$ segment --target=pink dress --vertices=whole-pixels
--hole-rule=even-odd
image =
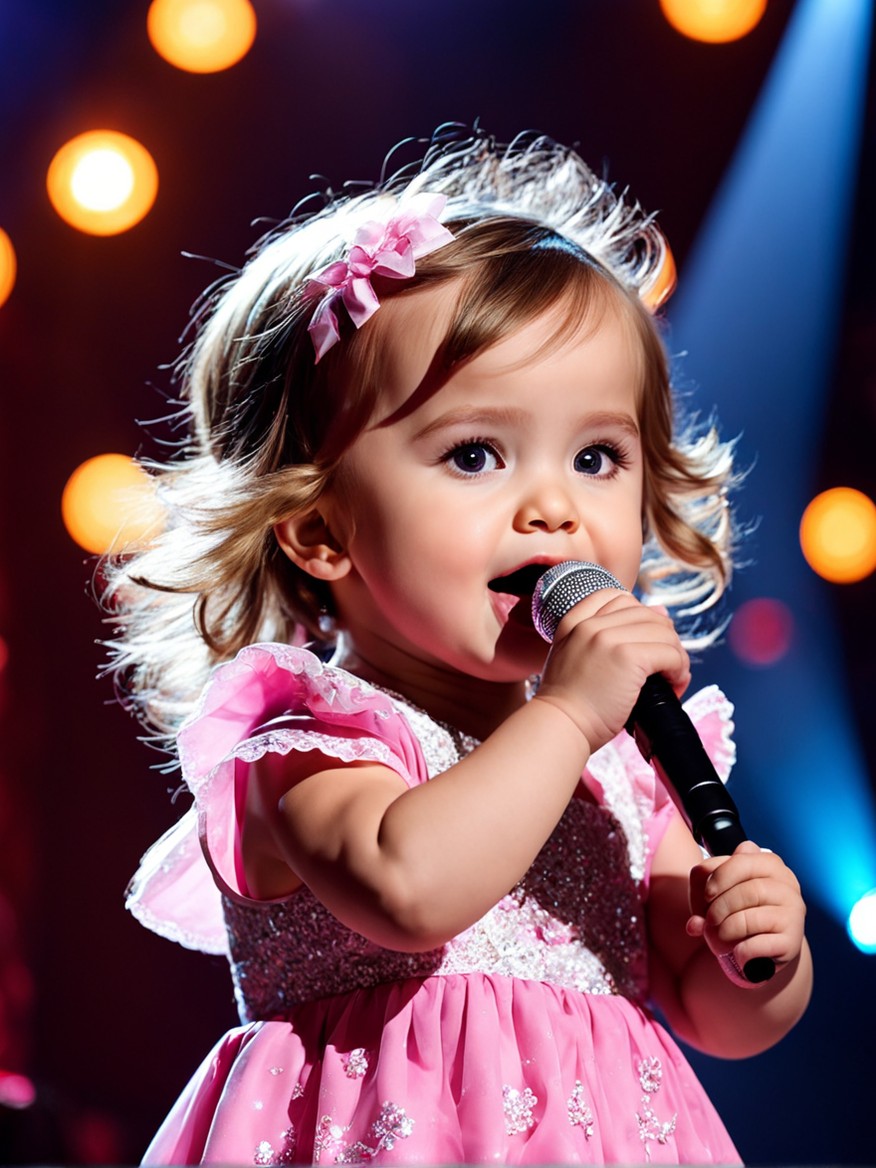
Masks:
[[[647,957],[644,911],[651,855],[675,808],[628,736],[622,735],[594,755],[582,780],[593,798],[575,797],[526,877],[478,922],[438,950],[412,954],[385,950],[337,922],[305,886],[284,900],[261,902],[247,897],[240,864],[238,813],[250,763],[269,752],[316,749],[342,760],[374,760],[393,768],[411,787],[450,767],[474,743],[448,731],[422,712],[295,647],[254,644],[216,672],[178,738],[184,776],[195,797],[193,808],[147,854],[130,888],[129,907],[145,925],[191,948],[228,954],[243,1025],[225,1035],[190,1081],[151,1144],[145,1164],[379,1163],[384,1164],[739,1163],[733,1144],[682,1053],[647,1008]],[[731,707],[714,687],[695,696],[687,706],[723,778],[733,762]]]

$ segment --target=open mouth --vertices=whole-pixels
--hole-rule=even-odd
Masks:
[[[506,576],[499,577],[490,581],[488,585],[489,589],[494,592],[522,597],[531,597],[539,579],[547,569],[549,565],[541,564],[529,564]]]

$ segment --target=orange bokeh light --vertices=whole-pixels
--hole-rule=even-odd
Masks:
[[[0,228],[0,306],[7,300],[14,286],[17,273],[17,265],[15,252],[10,238],[4,230]]]
[[[824,492],[815,497],[806,508],[800,524],[800,543],[805,558],[814,571],[829,581],[837,583],[849,583],[861,580],[876,570],[876,504],[866,495],[852,488],[838,487]]]
[[[661,265],[652,284],[642,294],[642,300],[645,305],[652,313],[657,311],[669,298],[675,290],[677,283],[677,269],[673,254],[668,243],[664,240],[664,253]]]
[[[148,213],[155,200],[158,187],[158,172],[153,159],[144,146],[129,136],[113,130],[93,130],[81,134],[67,142],[55,155],[50,165],[46,179],[49,197],[56,212],[73,227],[90,234],[109,235],[120,233],[132,227]]]
[[[691,39],[712,43],[721,43],[736,40],[750,32],[759,22],[766,8],[766,0],[660,0],[661,8],[666,19],[675,29]]]
[[[161,528],[162,510],[155,496],[152,480],[130,457],[119,454],[102,454],[87,460],[72,473],[64,489],[61,502],[62,519],[69,534],[80,547],[94,554],[122,551],[156,533]]]
[[[154,49],[170,63],[183,70],[198,73],[218,72],[236,64],[250,49],[256,34],[256,15],[249,0],[153,0],[147,15],[147,32]]]

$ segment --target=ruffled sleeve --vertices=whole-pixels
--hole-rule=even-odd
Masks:
[[[633,738],[624,731],[590,758],[584,778],[585,783],[597,799],[608,807],[620,821],[627,835],[632,872],[636,880],[647,881],[652,857],[675,811],[670,795],[650,764],[644,760]],[[684,703],[684,708],[697,731],[720,779],[726,784],[735,761],[733,706],[717,686],[712,685],[700,690]]]
[[[178,747],[183,777],[194,798],[194,807],[147,852],[128,889],[126,905],[141,924],[187,947],[213,953],[228,952],[221,894],[244,895],[238,843],[237,779],[241,769],[268,753],[317,750],[342,762],[371,761],[393,768],[410,786],[427,780],[427,770],[419,744],[388,696],[341,670],[324,664],[308,650],[277,644],[260,644],[247,647],[232,661],[216,669],[195,710],[178,733]]]

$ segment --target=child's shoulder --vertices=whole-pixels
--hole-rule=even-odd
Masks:
[[[310,649],[281,643],[263,642],[244,647],[234,659],[215,667],[195,707],[181,727],[177,738],[180,761],[188,785],[196,790],[199,778],[208,774],[245,742],[270,744],[272,726],[296,720],[300,727],[312,731],[317,727],[346,736],[353,732],[383,739],[397,739],[401,721],[390,696],[340,668],[326,662]]]
[[[196,706],[178,732],[178,749],[183,781],[195,800],[190,809],[146,854],[126,893],[126,906],[147,927],[188,947],[221,953],[226,949],[225,921],[218,891],[236,888],[236,837],[239,765],[256,763],[267,755],[316,750],[345,762],[368,761],[388,766],[412,786],[429,777],[418,739],[390,696],[302,647],[268,642],[247,646],[233,659],[214,668]]]

